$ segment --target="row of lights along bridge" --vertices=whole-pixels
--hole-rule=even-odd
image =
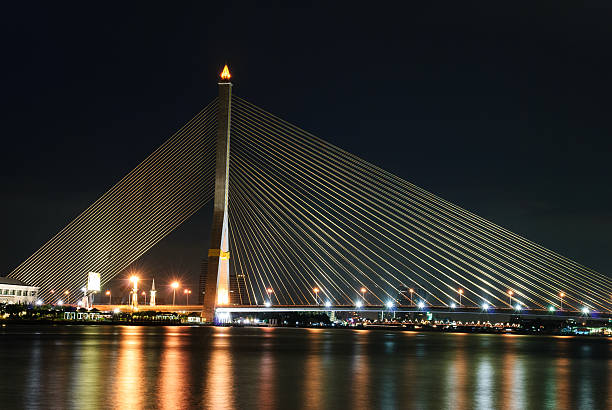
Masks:
[[[509,305],[515,309],[513,310],[520,311],[528,308],[521,302],[515,299],[515,306],[512,305],[514,292],[508,289]],[[362,308],[367,302],[366,297],[367,289],[364,287],[360,287],[361,299],[356,300],[354,304],[356,308]],[[452,301],[449,305],[450,309],[454,309],[458,307],[462,307],[462,297],[464,293],[463,289],[458,289],[459,306]],[[274,292],[272,288],[267,288],[268,300],[264,302],[265,307],[272,307],[272,296]],[[320,305],[323,302],[319,298],[320,289],[317,287],[313,287],[313,292],[316,305]],[[415,306],[413,300],[414,288],[409,288],[410,300],[410,306]],[[565,295],[564,291],[559,293],[560,303],[560,311],[563,311],[563,299]],[[423,309],[427,306],[425,300],[420,300],[416,305],[419,309]],[[385,304],[388,309],[393,309],[395,305],[394,301],[389,301]],[[481,306],[484,311],[489,310],[490,306],[488,302],[484,302]],[[582,314],[587,314],[591,311],[586,306],[581,309]],[[332,308],[332,302],[328,300],[322,304],[326,307]],[[556,311],[555,306],[549,306],[548,310],[552,312]]]

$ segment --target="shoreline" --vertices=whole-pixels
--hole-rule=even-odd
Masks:
[[[560,332],[544,331],[532,331],[520,330],[504,331],[494,328],[478,328],[470,326],[449,328],[445,329],[428,326],[403,326],[393,325],[389,326],[383,325],[353,326],[295,326],[279,325],[275,326],[263,325],[259,326],[247,325],[223,325],[184,323],[141,321],[130,322],[124,321],[64,321],[42,320],[1,320],[0,325],[0,330],[10,325],[47,327],[52,326],[68,327],[75,326],[141,326],[160,327],[165,326],[188,327],[213,327],[236,328],[252,328],[307,329],[334,330],[384,331],[447,334],[480,334],[510,336],[532,336],[575,337],[605,339],[611,339],[610,335],[586,334],[569,334]]]

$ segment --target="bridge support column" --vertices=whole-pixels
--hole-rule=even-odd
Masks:
[[[223,71],[219,84],[219,98],[217,123],[216,170],[213,218],[212,223],[210,249],[208,253],[208,269],[204,292],[204,300],[202,316],[206,322],[215,322],[215,308],[219,306],[228,305],[230,285],[229,280],[229,263],[228,200],[229,170],[230,134],[231,112],[231,85],[229,71],[226,66]]]

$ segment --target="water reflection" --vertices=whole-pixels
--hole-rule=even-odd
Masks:
[[[161,360],[159,364],[159,370],[155,369],[154,371],[159,372],[158,385],[157,390],[159,394],[156,401],[161,404],[161,408],[168,409],[185,408],[189,402],[189,386],[186,381],[189,361],[190,357],[188,357],[189,352],[183,344],[182,338],[183,333],[171,327],[166,327],[165,332],[162,351]]]
[[[203,398],[203,403],[207,408],[216,409],[233,409],[234,405],[233,400],[236,393],[234,390],[234,382],[232,379],[232,369],[233,361],[230,353],[231,345],[231,328],[218,327],[212,329],[212,342],[210,346],[210,355],[208,371],[205,377],[205,386]]]
[[[367,409],[370,397],[369,391],[370,385],[370,380],[369,357],[367,353],[368,334],[368,330],[356,330],[353,342],[352,371],[352,387],[351,391],[352,405],[352,409]]]
[[[30,330],[25,326],[16,330],[0,331],[0,407],[5,408],[53,408],[102,407],[127,409],[150,408],[208,408],[213,409],[266,408],[314,409],[319,408],[486,408],[609,408],[612,401],[612,345],[605,339],[583,338],[511,337],[492,335],[425,334],[401,332],[333,330],[235,328],[117,327],[64,327]]]
[[[134,326],[136,327],[122,326],[120,329],[120,336],[119,353],[116,374],[114,374],[114,383],[113,388],[109,391],[114,393],[114,403],[124,408],[134,409],[143,407],[143,400],[141,388],[143,383],[142,365],[143,343],[142,337],[144,327]]]
[[[318,409],[322,408],[324,391],[323,386],[323,379],[325,376],[323,369],[321,354],[321,333],[324,329],[309,329],[308,337],[309,343],[309,347],[305,361],[303,378],[304,382],[303,397],[304,409]]]

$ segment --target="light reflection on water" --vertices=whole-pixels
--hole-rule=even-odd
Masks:
[[[348,408],[353,409],[414,407],[467,409],[474,408],[612,408],[612,343],[607,339],[485,335],[318,329],[67,326],[30,327],[26,326],[5,326],[0,331],[0,408],[163,408],[168,409],[189,408],[231,409],[238,408],[287,408],[291,409]]]

